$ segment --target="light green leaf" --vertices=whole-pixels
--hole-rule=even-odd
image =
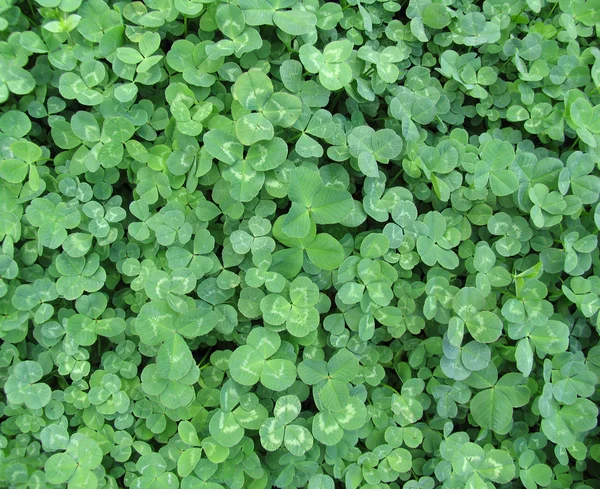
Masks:
[[[345,257],[343,248],[339,241],[334,238],[330,235],[325,233],[317,234],[316,238],[315,238],[306,249],[308,257],[313,264],[324,270],[332,270],[340,266]]]
[[[235,129],[237,137],[241,143],[246,146],[250,146],[259,141],[272,139],[274,135],[274,130],[271,122],[262,115],[257,113],[252,113],[250,114],[246,114],[236,121]]]
[[[508,432],[512,423],[512,414],[513,412],[512,405],[508,397],[503,393],[494,388],[490,388],[480,392],[473,397],[470,404],[471,413],[476,423],[483,428],[490,429],[500,434]]]
[[[277,11],[272,18],[277,27],[286,33],[295,36],[307,34],[314,30],[317,23],[317,17],[311,12],[300,10],[288,10],[284,11]]]

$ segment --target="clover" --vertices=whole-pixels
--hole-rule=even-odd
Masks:
[[[42,379],[43,373],[42,367],[39,363],[32,361],[25,361],[17,364],[12,371],[7,380],[5,387],[5,392],[10,403],[17,404],[25,404],[32,409],[38,409],[47,405],[51,398],[51,388],[43,382],[38,382]]]
[[[289,195],[292,205],[283,223],[281,230],[288,238],[304,238],[309,234],[312,221],[316,224],[333,224],[342,221],[351,211],[352,199],[348,191],[332,186],[323,186],[322,179],[318,172],[305,168],[297,168],[293,171],[290,184]]]
[[[73,485],[86,484],[97,485],[98,481],[94,469],[101,465],[102,455],[101,449],[96,441],[82,434],[77,433],[71,436],[65,452],[57,453],[48,458],[44,466],[46,475],[50,483],[55,484],[68,483]]]
[[[301,47],[299,52],[300,58],[306,70],[312,73],[318,73],[319,81],[326,89],[334,91],[340,89],[351,81],[352,77],[352,72],[349,66],[345,62],[351,57],[353,50],[353,44],[346,39],[334,41],[327,44],[322,51],[309,44],[305,44]]]
[[[274,416],[265,420],[259,431],[261,442],[264,448],[270,451],[275,451],[283,444],[289,452],[296,456],[301,456],[313,446],[313,438],[311,432],[305,427],[301,425],[292,424],[300,412],[301,406],[298,397],[293,395],[279,397],[273,410]]]
[[[306,277],[297,277],[290,285],[289,294],[291,303],[283,296],[276,294],[270,294],[264,297],[260,303],[260,308],[264,319],[267,323],[277,326],[284,324],[289,333],[296,337],[305,337],[319,326],[319,317],[318,310],[314,307],[317,303],[319,299],[319,294],[318,287]]]
[[[281,344],[281,340],[278,334],[266,328],[255,328],[248,336],[246,344],[241,346],[234,351],[229,361],[230,373],[233,379],[242,385],[251,386],[259,382],[267,388],[276,391],[286,390],[296,380],[296,368],[292,362],[284,358],[271,358],[278,350]]]

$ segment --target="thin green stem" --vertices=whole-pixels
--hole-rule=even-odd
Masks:
[[[24,10],[21,10],[21,15],[28,20],[29,23],[33,26],[37,25],[36,24],[33,20],[32,18],[31,18],[22,11]]]
[[[516,21],[524,11],[527,6],[528,5],[524,6],[516,16],[512,17],[513,18],[511,19]]]
[[[29,9],[32,15],[32,18],[35,18],[36,12],[34,8],[33,7],[31,0],[27,0],[27,3],[29,7]],[[33,25],[37,25],[30,19],[29,19],[32,23]]]
[[[553,7],[549,13],[545,18],[546,21],[549,17],[551,17],[554,11],[555,10],[559,3],[559,1],[557,0]]]
[[[580,140],[579,136],[577,136],[577,137],[569,149],[569,151],[573,150],[577,144]]]
[[[499,69],[499,73],[502,73],[507,64],[513,59],[509,57],[501,66]]]
[[[207,366],[211,364],[207,363],[203,365],[204,361],[205,361],[212,351],[212,347],[210,347],[205,353],[200,362],[198,362],[197,366],[201,369],[205,368]]]
[[[389,188],[401,174],[403,170],[402,169],[396,173],[392,179],[387,182],[386,186]]]
[[[286,50],[291,54],[296,53],[300,52],[299,51],[292,48],[290,43],[285,43]]]
[[[384,387],[386,387],[394,392],[399,395],[401,393],[394,388],[387,384],[383,383],[379,384]]]
[[[339,90],[336,94],[329,107],[329,111],[332,113],[334,113],[340,98],[344,90]]]
[[[294,142],[295,141],[301,137],[304,133],[305,132],[301,132],[286,141],[288,143]]]
[[[342,8],[342,11],[344,11],[353,6],[349,4],[348,4],[346,0],[341,0],[340,4]]]
[[[184,36],[187,37],[188,35],[188,19],[187,15],[184,15]]]

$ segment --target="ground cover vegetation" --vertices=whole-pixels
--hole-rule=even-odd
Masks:
[[[0,486],[14,489],[141,489],[388,488],[393,489],[600,488],[599,385],[600,71],[600,0],[229,0],[26,0],[0,0],[0,435]]]

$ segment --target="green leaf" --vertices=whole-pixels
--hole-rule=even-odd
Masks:
[[[300,117],[302,113],[302,102],[297,96],[282,92],[275,92],[269,99],[264,106],[262,113],[272,124],[286,128],[292,126]]]
[[[324,270],[332,270],[340,266],[345,257],[342,245],[334,238],[330,234],[322,233],[317,235],[315,239],[310,244],[306,249],[308,257],[315,266]]]
[[[313,418],[312,427],[312,432],[316,440],[327,446],[332,446],[337,444],[342,438],[344,433],[343,429],[339,426],[332,413],[320,412]]]
[[[256,171],[265,171],[272,170],[278,167],[286,160],[288,153],[288,147],[283,139],[276,137],[269,141],[256,143],[249,148],[245,158],[246,162],[252,166]]]
[[[59,484],[67,482],[74,473],[77,467],[77,463],[66,453],[57,453],[48,458],[45,464],[45,471],[47,480],[52,484]]]
[[[286,426],[284,441],[285,446],[292,455],[301,456],[311,449],[314,443],[312,434],[308,429],[303,426],[294,425]]]
[[[291,238],[304,238],[309,234],[311,227],[311,222],[309,210],[304,205],[293,202],[289,212],[287,214],[281,228],[282,232]]]
[[[6,135],[15,138],[21,138],[28,134],[32,126],[30,119],[25,113],[17,110],[11,110],[3,113],[0,117],[0,130]]]
[[[274,391],[282,391],[288,389],[294,382],[296,378],[296,367],[291,361],[283,359],[272,359],[266,361],[260,375],[260,381],[265,387]]]
[[[249,110],[255,110],[262,109],[273,93],[273,86],[271,80],[264,73],[257,69],[253,69],[241,75],[237,78],[233,88],[233,94],[236,100],[238,100],[243,107]]]
[[[578,21],[582,23],[587,26],[592,26],[598,24],[600,21],[600,3],[596,0],[587,0],[587,1],[575,4],[574,3],[573,10],[573,17]]]
[[[535,327],[535,328],[529,337],[539,352],[549,354],[555,354],[560,353],[566,350],[569,344],[569,326],[559,321],[551,320],[543,324]]]
[[[233,447],[239,443],[244,434],[244,430],[237,422],[233,413],[227,413],[220,410],[217,411],[210,420],[209,429],[210,433],[217,442],[223,446],[229,448]]]
[[[497,483],[506,484],[513,480],[516,471],[514,462],[510,454],[504,450],[492,449],[486,453],[486,455],[483,461],[476,470],[481,475]]]
[[[483,428],[492,430],[500,434],[508,432],[512,423],[512,404],[506,395],[494,388],[491,388],[480,392],[475,395],[471,401],[470,406],[472,416],[476,423]]]
[[[245,22],[243,12],[238,7],[231,5],[220,5],[216,13],[215,20],[221,32],[231,39],[235,38],[244,32]]]
[[[240,142],[246,146],[250,146],[259,141],[272,139],[274,135],[274,130],[271,122],[262,115],[257,113],[251,113],[243,116],[237,120],[235,125],[236,135]]]
[[[156,359],[158,368],[157,371],[158,375],[165,379],[176,380],[181,379],[190,369],[194,361],[188,346],[183,339],[179,335],[175,334],[165,341],[158,351]]]
[[[432,3],[426,7],[423,11],[423,15],[422,19],[424,24],[428,27],[435,29],[442,29],[449,24],[451,19],[447,9],[444,5],[437,3]]]
[[[289,316],[286,322],[286,328],[294,337],[302,338],[308,335],[319,327],[319,317],[318,310],[313,307],[299,307],[295,305],[292,305]]]
[[[507,196],[517,191],[519,184],[517,176],[509,170],[501,170],[490,173],[490,186],[493,193],[497,196]]]
[[[255,384],[259,381],[265,362],[264,358],[254,347],[247,345],[243,345],[236,349],[231,356],[229,363],[230,372],[233,379],[240,384],[251,386]]]
[[[311,216],[315,223],[320,224],[335,224],[344,220],[353,209],[353,201],[352,197],[347,191],[330,187],[324,187],[315,194],[309,208]]]
[[[488,311],[480,311],[466,321],[467,328],[474,339],[482,343],[492,343],[498,339],[502,333],[503,327],[502,322],[496,314]]]
[[[265,178],[264,173],[257,171],[251,166],[247,160],[241,160],[230,166],[224,169],[222,173],[223,178],[231,183],[230,195],[236,200],[243,202],[248,202],[258,195],[263,185]]]
[[[278,418],[269,418],[264,422],[259,431],[261,443],[264,449],[268,451],[276,451],[283,443],[285,430],[285,426]]]
[[[243,146],[235,137],[228,133],[218,129],[214,129],[204,134],[203,138],[204,146],[211,156],[230,165],[243,158]]]
[[[284,424],[289,424],[300,414],[301,408],[301,403],[297,396],[293,395],[281,396],[277,401],[274,408],[273,413],[276,419],[280,420]]]
[[[386,459],[392,469],[400,473],[404,473],[409,472],[412,466],[412,457],[409,451],[403,448],[395,448],[386,458]]]
[[[311,33],[317,25],[317,18],[314,13],[302,10],[288,10],[286,11],[277,11],[273,17],[273,21],[277,27],[284,32],[293,36],[298,36]]]
[[[334,412],[340,411],[348,404],[350,397],[348,388],[345,382],[334,379],[329,379],[322,385],[318,391],[319,397],[326,408]]]
[[[308,168],[300,167],[294,169],[291,176],[289,191],[289,197],[292,202],[301,204],[305,207],[310,206],[315,195],[322,185],[322,182],[318,172]]]

